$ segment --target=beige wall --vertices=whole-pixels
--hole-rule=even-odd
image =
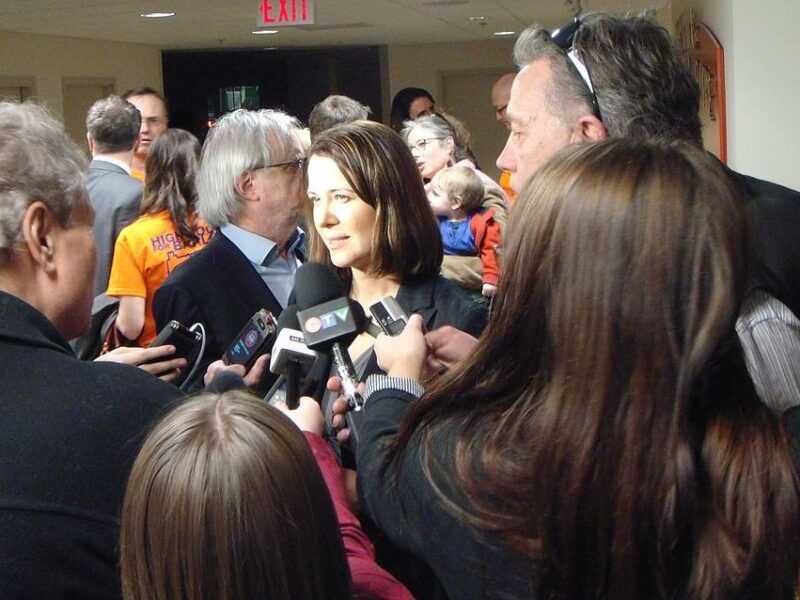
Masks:
[[[481,42],[414,45],[394,45],[388,47],[389,84],[390,88],[389,102],[398,90],[408,86],[425,88],[437,98],[440,94],[441,79],[440,73],[444,71],[474,71],[480,69],[513,69],[511,54],[513,47],[513,39]],[[385,106],[387,116],[389,106]]]
[[[83,79],[90,82],[98,79],[114,81],[115,92],[122,92],[132,87],[147,85],[162,90],[161,53],[159,47],[144,45],[107,42],[65,37],[15,33],[0,31],[0,79],[20,77],[34,79],[34,95],[51,110],[60,115],[64,115],[63,96],[64,77],[68,82]]]
[[[474,148],[483,169],[493,177],[499,176],[493,164],[501,150],[507,134],[495,120],[489,97],[493,81],[503,73],[515,70],[511,56],[514,42],[506,39],[481,42],[416,45],[397,45],[388,47],[387,63],[389,74],[389,92],[384,109],[385,121],[389,120],[391,100],[396,92],[405,87],[420,87],[428,90],[444,110],[464,120],[472,136]],[[470,94],[447,94],[448,82],[452,82],[456,77],[462,81],[458,88],[469,90]],[[480,109],[485,106],[485,117],[480,117]]]
[[[753,0],[683,0],[682,5],[693,6],[699,17],[718,37],[725,51],[729,165],[738,171],[775,182],[796,189],[800,189],[800,146],[797,141],[799,129],[796,118],[800,93],[800,60],[798,56],[798,35],[793,25],[800,21],[800,3],[795,0],[770,0],[766,3]]]

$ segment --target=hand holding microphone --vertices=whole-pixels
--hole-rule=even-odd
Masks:
[[[406,325],[402,332],[392,338],[383,334],[379,335],[374,346],[378,364],[389,376],[407,377],[420,382],[428,351],[427,344],[425,338],[425,325],[421,316],[416,314],[410,316]]]

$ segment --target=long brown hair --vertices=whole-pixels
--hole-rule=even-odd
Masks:
[[[656,146],[624,140],[567,148],[532,180],[520,195],[507,230],[502,277],[488,324],[475,352],[410,409],[396,441],[400,459],[412,438],[421,445],[425,474],[436,487],[453,478],[441,465],[434,442],[450,427],[460,431],[454,454],[456,481],[466,491],[467,502],[448,501],[454,511],[540,559],[541,598],[676,599],[791,598],[798,567],[798,488],[780,422],[759,401],[745,369],[733,327],[747,281],[747,229],[738,192],[713,160],[687,144]]]
[[[398,134],[382,124],[369,121],[357,121],[339,125],[321,133],[313,142],[307,156],[322,156],[332,159],[359,198],[377,210],[372,243],[372,274],[380,276],[397,276],[402,282],[434,276],[440,271],[443,255],[442,242],[436,221],[426,197],[421,177],[409,149]],[[345,283],[350,283],[350,270],[336,267],[332,264],[329,253],[313,225],[310,229],[310,259],[328,265]]]
[[[201,240],[195,230],[194,218],[197,195],[195,180],[199,164],[200,145],[196,137],[187,131],[177,128],[171,128],[160,134],[151,147],[146,158],[146,174],[140,211],[141,215],[157,213],[167,209],[177,234],[183,243],[189,246],[195,245]]]
[[[350,597],[349,572],[331,498],[304,435],[283,415],[244,391],[230,391],[223,394],[205,394],[192,398],[171,412],[149,434],[133,466],[124,499],[120,542],[123,595],[126,600],[275,599],[342,599]]]

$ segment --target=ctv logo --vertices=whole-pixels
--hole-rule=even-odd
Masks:
[[[316,333],[322,330],[329,329],[346,322],[349,315],[349,307],[343,307],[343,308],[323,314],[318,317],[312,317],[307,320],[304,325],[304,330],[309,333]]]

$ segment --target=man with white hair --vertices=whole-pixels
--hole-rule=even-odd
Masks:
[[[158,330],[174,319],[188,326],[202,322],[207,336],[202,366],[221,357],[240,330],[259,309],[265,308],[277,317],[286,305],[303,252],[304,234],[298,227],[303,199],[302,171],[303,151],[296,132],[300,122],[281,111],[269,110],[252,111],[238,110],[221,118],[210,131],[203,148],[197,182],[199,216],[219,231],[207,246],[173,271],[156,293],[153,305]]]

